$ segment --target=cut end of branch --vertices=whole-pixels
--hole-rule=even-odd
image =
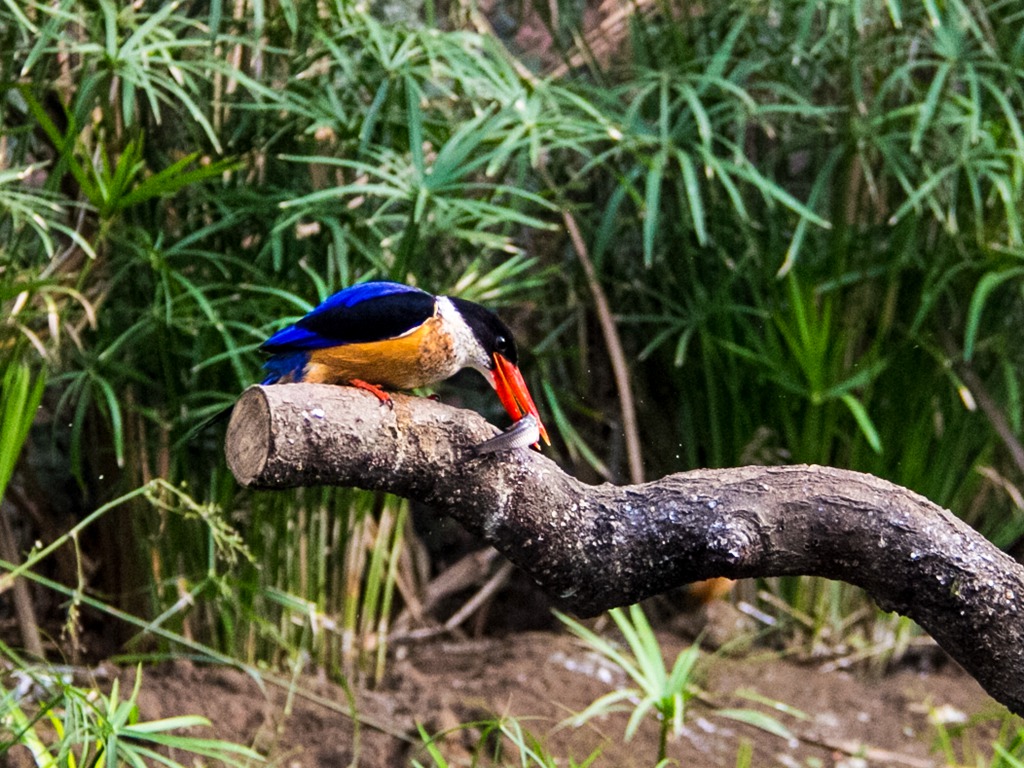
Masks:
[[[271,449],[270,418],[270,410],[262,388],[257,385],[246,390],[235,405],[228,427],[228,434],[238,435],[240,439],[226,440],[225,445],[226,460],[230,470],[241,485],[248,487],[260,476],[264,469]]]

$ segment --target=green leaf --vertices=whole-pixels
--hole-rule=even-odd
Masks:
[[[808,197],[808,206],[813,208],[818,206],[820,200],[834,179],[835,171],[844,153],[844,148],[838,148],[830,153],[821,170],[817,175]],[[781,278],[788,274],[796,263],[811,220],[802,216],[797,223],[792,236],[783,261],[776,274],[776,278]]]
[[[995,751],[1006,762],[1007,768],[1024,768],[1024,764],[1018,756],[1010,753],[1006,748],[997,742],[992,744]]]
[[[559,435],[566,444],[570,455],[574,457],[582,457],[592,469],[607,480],[611,480],[612,474],[610,470],[573,425],[562,406],[554,389],[546,379],[541,383],[546,402]]]
[[[947,79],[951,70],[951,65],[947,62],[943,62],[936,69],[924,101],[921,105],[916,127],[911,139],[911,151],[916,154],[920,154],[922,139],[930,126],[938,106]]]
[[[641,695],[641,690],[620,688],[598,698],[581,712],[568,718],[566,722],[579,726],[596,717],[603,716],[623,710],[618,705],[622,702]]]
[[[749,725],[789,741],[795,738],[792,732],[774,717],[755,710],[745,709],[726,709],[715,710],[716,715]]]
[[[220,177],[225,173],[240,166],[239,160],[231,158],[223,158],[201,166],[187,170],[199,157],[199,153],[192,153],[145,179],[118,201],[118,207],[124,209],[153,198],[171,196],[190,186]]]
[[[967,315],[965,333],[963,357],[966,362],[970,362],[973,356],[983,311],[993,291],[1004,283],[1024,276],[1024,267],[1015,267],[997,272],[988,272],[979,281],[972,295]]]
[[[28,364],[17,360],[8,360],[0,387],[0,413],[3,417],[0,427],[0,499],[3,498],[41,402],[46,380],[45,374],[41,371],[34,376]]]
[[[414,168],[421,181],[426,173],[423,151],[424,138],[423,133],[423,116],[420,106],[421,93],[417,83],[413,78],[407,75],[404,79],[404,85],[406,98],[407,124],[409,136],[409,146]]]
[[[903,27],[900,0],[885,0],[886,7],[893,25],[896,29],[900,29]]]
[[[666,690],[673,692],[685,693],[688,686],[691,674],[700,656],[700,645],[696,641],[680,653],[677,657],[666,683]]]
[[[816,213],[779,185],[769,180],[753,167],[745,162],[737,163],[727,162],[721,164],[735,175],[746,180],[759,190],[764,198],[776,201],[799,215],[808,219],[814,224],[825,229],[832,229],[831,223]]]
[[[919,210],[921,203],[925,202],[933,211],[936,218],[942,220],[942,212],[937,202],[931,195],[944,182],[959,171],[959,165],[947,165],[947,166],[929,174],[922,183],[915,188],[907,188],[908,196],[906,200],[889,218],[888,223],[894,225],[901,221],[911,210]]]
[[[882,454],[882,446],[880,438],[873,422],[867,412],[862,403],[851,394],[846,393],[839,396],[854,417],[862,433],[865,437],[872,449],[878,454]]]
[[[680,167],[684,184],[685,197],[689,207],[689,215],[694,227],[698,242],[702,246],[708,243],[708,235],[706,227],[705,212],[698,176],[693,162],[689,155],[678,150],[675,154]]]
[[[207,718],[196,715],[183,715],[143,722],[125,726],[122,732],[126,734],[132,733],[137,735],[146,734],[154,734],[171,730],[188,728],[198,726],[210,726],[210,722]]]
[[[437,745],[434,737],[430,736],[422,724],[418,720],[416,724],[419,735],[424,747],[434,762],[436,768],[445,768],[449,765]],[[414,761],[414,765],[420,765],[418,762]]]
[[[646,176],[645,193],[645,202],[643,216],[643,253],[644,265],[649,268],[653,265],[655,241],[657,236],[660,216],[660,199],[666,161],[666,155],[662,152],[658,152],[652,159]]]
[[[644,719],[654,706],[655,702],[653,699],[648,697],[641,700],[636,706],[632,712],[628,721],[624,734],[624,738],[627,742],[633,739]]]
[[[575,634],[599,653],[606,657],[625,671],[630,678],[639,681],[643,677],[635,665],[611,643],[564,614],[555,610],[554,615],[567,626]]]
[[[861,361],[855,362],[856,372],[838,384],[829,387],[822,392],[823,399],[830,399],[841,396],[851,390],[870,385],[888,366],[888,360],[878,360],[866,364]]]

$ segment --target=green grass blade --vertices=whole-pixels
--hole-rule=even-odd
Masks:
[[[968,310],[965,331],[963,358],[968,362],[972,360],[977,340],[982,314],[993,291],[1008,281],[1024,277],[1024,267],[1014,267],[1003,271],[986,273],[979,281],[972,295]]]
[[[643,220],[643,255],[644,265],[649,268],[653,265],[655,244],[659,227],[661,190],[664,177],[666,158],[664,152],[658,152],[652,159],[646,176],[644,213]]]
[[[718,716],[749,725],[788,741],[794,740],[794,734],[774,717],[755,710],[745,709],[719,709],[714,712]]]
[[[862,403],[849,393],[844,393],[840,397],[853,416],[861,432],[874,452],[878,454],[882,454],[882,445],[881,440],[873,422]]]
[[[693,224],[698,243],[703,246],[708,243],[708,234],[706,226],[706,215],[701,193],[700,182],[693,162],[689,155],[678,150],[675,154],[682,175],[686,201],[688,205],[690,219]]]
[[[951,70],[951,66],[947,61],[937,66],[925,99],[920,108],[917,124],[911,138],[911,151],[915,154],[920,154],[923,139],[931,124],[939,105],[940,98]]]

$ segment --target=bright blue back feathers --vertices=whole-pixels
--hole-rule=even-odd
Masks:
[[[339,307],[353,307],[367,300],[395,294],[426,294],[420,289],[400,283],[385,281],[372,281],[351,286],[340,291],[327,298],[317,307],[308,314],[312,316]]]
[[[434,311],[434,297],[419,289],[395,282],[378,281],[358,284],[333,294],[297,322],[278,331],[261,346],[261,350],[272,354],[263,367],[270,373],[263,383],[270,384],[286,378],[292,381],[300,381],[311,351],[347,344],[381,340],[399,335],[413,329],[430,317]]]
[[[429,295],[417,288],[393,282],[378,281],[358,284],[344,289],[330,296],[295,324],[283,328],[268,339],[260,348],[270,351],[285,350],[314,350],[335,346],[342,342],[355,340],[346,339],[340,334],[325,335],[318,327],[317,320],[342,308],[352,308],[368,300],[396,294],[418,294]]]

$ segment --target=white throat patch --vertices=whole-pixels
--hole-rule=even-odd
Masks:
[[[490,368],[493,364],[490,357],[453,303],[446,296],[437,296],[438,313],[443,321],[444,330],[451,336],[454,347],[455,357],[458,363],[458,368],[471,367],[476,369],[489,378],[490,374]]]

